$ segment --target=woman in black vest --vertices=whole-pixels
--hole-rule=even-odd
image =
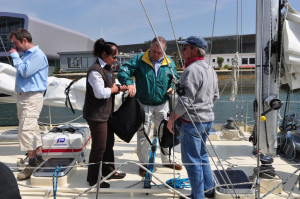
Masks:
[[[114,154],[113,150],[114,142],[114,134],[107,124],[109,117],[113,111],[114,95],[127,89],[126,85],[121,86],[115,84],[115,79],[112,67],[114,62],[117,60],[118,51],[118,47],[115,43],[109,42],[105,42],[102,38],[95,41],[93,55],[98,58],[95,63],[90,67],[87,73],[86,90],[85,103],[83,109],[83,116],[89,126],[91,132],[92,142],[89,160],[90,165],[88,167],[87,182],[88,180],[90,187],[97,183],[99,171],[100,162],[114,162]],[[114,164],[102,164],[102,176],[106,176],[114,170]],[[126,173],[117,173],[117,172],[108,179],[120,179],[125,177]],[[108,183],[104,182],[99,186],[102,188],[109,188],[110,186]]]

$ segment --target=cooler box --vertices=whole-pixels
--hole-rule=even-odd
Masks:
[[[86,147],[89,142],[91,138],[89,129],[87,125],[78,124],[72,123],[74,124],[62,125],[53,128],[49,133],[42,135],[43,151],[43,155],[45,159],[58,157],[61,158],[66,157],[68,158],[73,157],[79,162],[84,161],[84,155],[86,151]]]

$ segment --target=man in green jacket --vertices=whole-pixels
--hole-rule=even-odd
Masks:
[[[168,104],[168,99],[167,92],[173,92],[172,83],[172,73],[167,63],[169,63],[177,79],[180,79],[176,72],[176,65],[170,57],[164,58],[163,53],[158,42],[160,42],[162,48],[166,51],[166,40],[162,37],[158,37],[153,39],[150,45],[150,49],[143,53],[137,55],[123,65],[121,67],[118,73],[117,78],[122,85],[127,85],[129,94],[132,97],[136,95],[136,97],[141,103],[145,113],[145,121],[144,126],[139,129],[137,133],[137,154],[140,162],[144,164],[148,163],[150,149],[150,145],[144,135],[143,128],[144,127],[146,133],[151,139],[153,135],[149,136],[152,124],[154,118],[154,128],[157,130],[161,121],[167,118],[167,113],[169,109]],[[164,147],[164,154],[161,153],[162,164],[166,167],[178,170],[182,169],[181,164],[176,164],[174,160],[169,159],[169,151]],[[139,172],[140,176],[145,176],[146,172],[140,167]],[[135,77],[135,87],[134,84],[134,80],[130,77]]]

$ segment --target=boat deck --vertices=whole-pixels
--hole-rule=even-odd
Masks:
[[[162,184],[168,180],[174,178],[187,178],[187,174],[184,168],[180,171],[176,171],[163,167],[161,163],[159,150],[156,156],[156,167],[152,183],[158,185],[148,189],[143,188],[144,184],[144,179],[138,175],[138,160],[135,152],[136,148],[136,137],[129,143],[125,143],[116,137],[115,148],[115,157],[116,167],[119,167],[119,171],[127,173],[126,177],[121,180],[108,180],[111,186],[109,189],[100,189],[99,198],[146,198],[150,199],[155,198],[162,198],[166,199],[173,198],[179,198],[179,192],[187,196],[190,192],[190,188],[176,189],[176,193]],[[216,135],[210,137],[214,148],[225,170],[229,168],[233,169],[243,170],[247,176],[251,176],[256,165],[256,159],[252,154],[253,145],[246,140],[232,141],[216,138]],[[86,181],[87,167],[84,162],[75,166],[65,184],[61,185],[58,178],[58,184],[56,198],[60,199],[69,198],[73,198],[90,188]],[[274,166],[278,177],[284,181],[288,178],[288,181],[282,185],[282,193],[278,194],[280,187],[272,191],[274,192],[268,195],[264,198],[287,198],[289,193],[297,180],[299,173],[293,174],[300,167],[294,162],[288,162],[278,157],[274,157]],[[24,153],[20,151],[18,142],[0,142],[0,155],[1,161],[11,168],[17,177],[18,169],[17,162],[19,158],[25,158]],[[18,181],[21,194],[23,199],[48,198],[53,198],[53,193],[52,182],[47,186],[42,186],[32,185],[30,179],[25,181]],[[81,195],[77,198],[96,198],[96,189],[92,189],[89,193]],[[300,198],[299,184],[297,183],[290,198]],[[207,146],[214,160],[218,164],[218,169],[222,170],[218,159],[212,151],[211,146]],[[280,181],[267,183],[269,191],[282,181]],[[229,194],[225,196],[221,194],[216,194],[214,198],[234,198]],[[175,147],[175,155],[180,161],[180,147]],[[15,127],[1,127],[0,131],[4,131],[17,128]],[[243,195],[241,198],[253,198],[253,195]],[[52,178],[45,178],[40,182],[52,181]],[[216,168],[211,160],[212,169],[215,170]],[[86,161],[89,154],[85,153]],[[263,197],[265,194],[261,192],[260,196]],[[261,179],[262,188],[264,188]]]

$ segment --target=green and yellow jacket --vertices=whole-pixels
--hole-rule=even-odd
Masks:
[[[168,66],[167,60],[164,58],[161,66],[156,77],[155,73],[155,69],[149,57],[149,50],[144,53],[139,54],[134,57],[120,67],[117,77],[119,81],[122,85],[134,85],[134,80],[130,77],[135,77],[135,84],[137,91],[136,96],[139,101],[143,104],[150,105],[159,105],[165,103],[167,100],[167,91],[172,85],[172,74]],[[169,63],[177,79],[180,79],[177,73],[175,64],[171,58],[167,57]]]

